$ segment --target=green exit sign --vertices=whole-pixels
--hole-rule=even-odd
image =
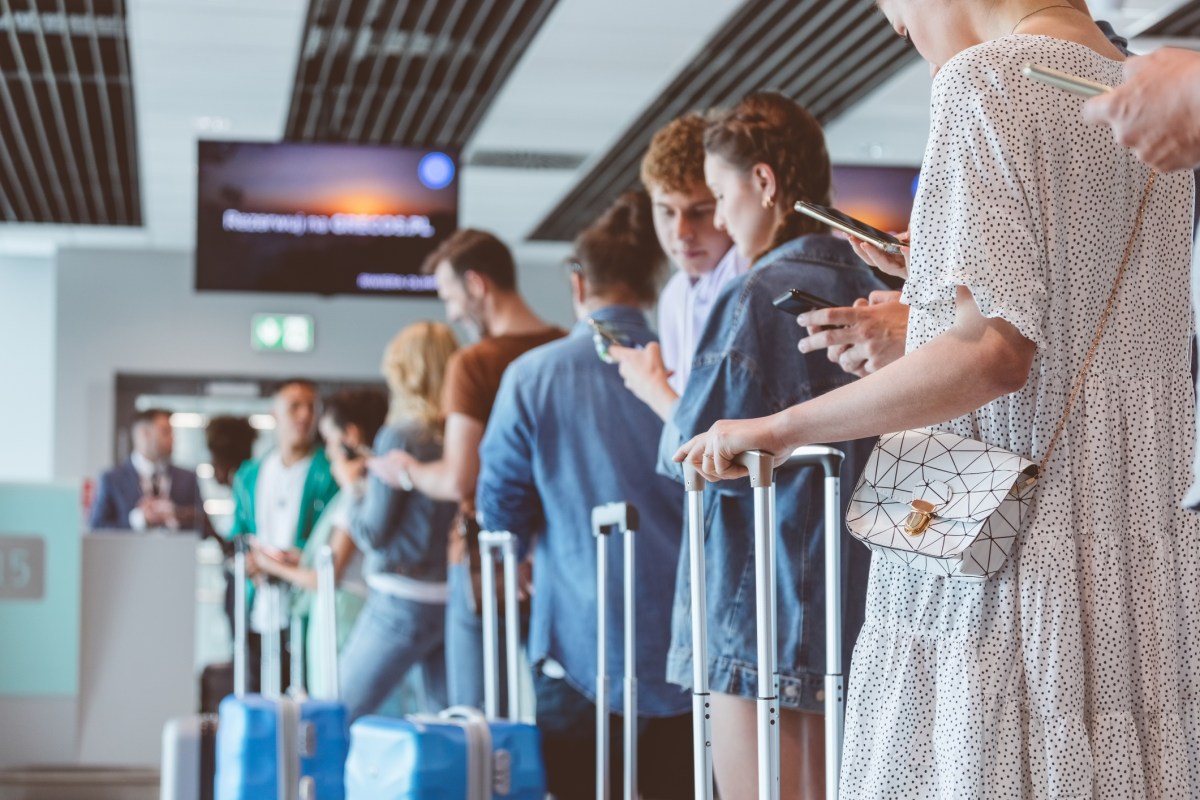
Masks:
[[[308,315],[290,314],[255,314],[252,319],[251,340],[253,349],[262,351],[309,352],[313,349],[315,328],[314,318]]]

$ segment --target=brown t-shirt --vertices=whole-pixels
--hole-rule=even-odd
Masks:
[[[555,326],[531,334],[498,336],[485,339],[456,353],[448,363],[443,396],[443,412],[447,417],[454,413],[464,414],[486,425],[498,391],[503,373],[511,362],[529,350],[563,337],[566,332]]]
[[[463,414],[486,425],[495,401],[503,374],[510,363],[527,351],[565,336],[566,332],[560,328],[550,327],[530,334],[497,336],[488,338],[457,352],[448,363],[443,393],[443,412],[447,417],[454,413]],[[449,558],[451,564],[462,563],[466,548],[462,537],[453,532],[450,537]],[[460,518],[455,518],[455,532],[459,529],[462,515],[471,520],[474,516],[474,496],[463,499],[460,509]]]

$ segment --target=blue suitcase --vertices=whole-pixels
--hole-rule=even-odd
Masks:
[[[299,700],[288,697],[270,698],[259,695],[228,696],[221,702],[216,753],[216,800],[274,800],[278,798],[306,796],[322,800],[340,800],[345,796],[343,774],[348,749],[345,706],[337,702],[314,700]],[[280,794],[294,786],[297,794]]]
[[[506,616],[510,620],[517,620],[515,537],[511,533],[480,533],[483,564],[485,687],[486,716],[471,708],[452,708],[439,715],[420,715],[399,719],[367,715],[351,725],[351,743],[346,770],[346,800],[489,800],[494,797],[515,800],[543,800],[547,793],[539,730],[532,725],[497,719],[498,702],[497,610],[495,606],[494,571],[486,566],[494,563],[494,548],[500,548],[504,555]],[[508,694],[510,714],[518,708],[517,640],[519,625],[507,624]]]
[[[500,720],[489,721],[476,709],[451,709],[436,716],[417,715],[403,719],[369,716],[357,720],[351,727],[351,753],[346,766],[347,800],[485,800],[496,798],[515,800],[543,800],[546,791],[539,732],[535,726]]]
[[[348,748],[347,716],[345,706],[336,700],[336,657],[327,657],[326,686],[313,688],[325,699],[311,699],[303,694],[302,666],[304,662],[298,624],[293,624],[293,696],[285,696],[279,692],[279,637],[264,637],[262,695],[246,693],[244,581],[235,576],[238,590],[235,641],[235,693],[220,702],[216,744],[215,800],[341,800],[345,797],[344,772]],[[318,630],[324,631],[321,653],[335,644],[333,601],[334,582],[331,552],[326,547],[318,558],[318,600],[315,613]],[[279,603],[279,587],[260,594],[260,599],[272,604]],[[239,563],[237,572],[244,574],[244,567]]]

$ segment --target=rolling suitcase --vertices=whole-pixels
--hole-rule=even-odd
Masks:
[[[236,608],[235,675],[236,694],[221,701],[216,741],[216,800],[336,800],[344,797],[344,770],[348,743],[345,706],[333,699],[309,699],[303,692],[301,637],[298,624],[292,624],[297,649],[292,660],[292,695],[280,694],[280,636],[263,636],[263,694],[246,694],[246,607],[243,601]],[[331,552],[327,546],[318,554],[318,581],[317,624],[326,627],[334,624],[334,572]],[[259,597],[268,604],[268,618],[276,619],[282,588],[268,586]],[[336,694],[336,684],[319,688],[321,697],[331,698]],[[336,642],[336,632],[326,631],[322,640],[325,645]],[[244,595],[244,583],[238,583],[238,595]]]
[[[624,644],[623,751],[623,797],[627,800],[638,800],[637,766],[638,723],[637,712],[635,581],[635,532],[638,526],[638,517],[635,507],[630,504],[617,502],[595,507],[592,512],[592,532],[596,542],[597,618],[597,665],[596,688],[597,748],[596,800],[606,800],[610,797],[609,720],[607,650],[608,638],[606,609],[607,605],[608,539],[614,533],[623,533]]]
[[[164,727],[162,741],[162,758],[160,778],[160,800],[213,800],[214,794],[215,759],[215,737],[218,719],[216,714],[200,714],[174,718],[168,721]]]
[[[402,719],[366,715],[351,726],[351,746],[346,768],[347,800],[490,800],[497,797],[513,800],[543,800],[546,790],[539,732],[535,726],[498,718],[499,690],[498,615],[496,605],[494,560],[497,548],[503,555],[506,613],[511,620],[518,619],[515,538],[511,533],[481,532],[478,538],[483,559],[482,586],[484,629],[485,715],[473,708],[455,707],[436,715],[415,715]],[[511,714],[519,707],[518,625],[507,625],[508,705]]]
[[[220,698],[212,698],[211,691],[218,685],[210,681],[209,674],[220,670],[225,665],[211,665],[202,672],[201,714],[175,718],[168,721],[164,728],[162,742],[162,759],[160,775],[160,800],[213,800],[216,766],[216,732],[218,725],[218,716],[215,712]],[[237,542],[234,576],[236,597],[244,606],[246,573],[244,539]],[[244,631],[240,626],[235,633],[235,642],[244,636]],[[237,683],[238,675],[234,674],[234,686],[245,685]]]
[[[751,450],[735,460],[747,468],[754,494],[754,511],[758,669],[758,793],[760,800],[779,800],[779,753],[776,594],[775,472],[771,455]],[[845,454],[833,448],[815,446],[798,448],[781,468],[822,467],[825,481],[826,666],[825,685],[825,743],[826,799],[837,800],[845,705],[842,657],[841,518],[839,473]],[[713,799],[710,709],[707,668],[707,636],[703,515],[704,480],[692,466],[684,464],[689,539],[692,597],[693,669],[693,733],[696,797],[700,800]]]

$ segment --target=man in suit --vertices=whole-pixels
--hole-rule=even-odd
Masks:
[[[131,430],[133,452],[130,459],[103,474],[91,515],[90,528],[143,530],[157,528],[177,530],[204,530],[205,522],[201,495],[195,472],[174,466],[170,462],[173,446],[173,435],[168,410],[150,409],[136,413]]]

